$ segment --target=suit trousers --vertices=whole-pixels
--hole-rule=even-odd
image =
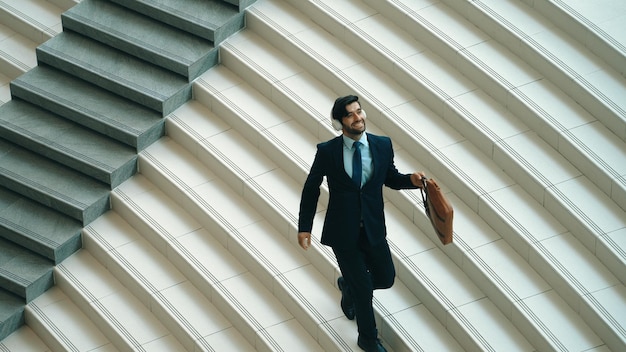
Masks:
[[[348,289],[348,293],[354,304],[356,319],[359,335],[363,339],[369,340],[377,338],[377,331],[374,313],[372,304],[373,290],[390,288],[393,284],[395,279],[395,269],[388,244],[386,239],[375,245],[370,245],[363,227],[362,226],[359,241],[357,248],[345,249],[332,248]]]

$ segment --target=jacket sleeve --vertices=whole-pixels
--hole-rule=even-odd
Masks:
[[[396,190],[405,189],[414,189],[418,188],[412,182],[410,178],[410,174],[403,174],[398,171],[395,165],[394,160],[394,155],[392,143],[390,139],[386,138],[388,142],[388,149],[390,154],[389,163],[387,167],[387,173],[384,184],[388,187]]]
[[[316,154],[308,176],[304,184],[302,192],[299,212],[298,229],[299,232],[311,232],[318,202],[320,194],[320,186],[326,173],[323,159],[321,156],[320,146],[318,145]]]

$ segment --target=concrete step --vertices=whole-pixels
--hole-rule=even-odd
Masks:
[[[253,4],[257,0],[221,0],[223,1],[230,4],[234,5],[238,7],[239,11],[242,11],[247,7]]]
[[[134,149],[130,147],[75,123],[19,99],[14,99],[0,107],[0,131],[5,139],[32,151],[92,177],[107,184],[113,189],[136,172],[136,154]]]
[[[44,63],[88,81],[112,92],[132,100],[166,115],[186,101],[191,98],[191,86],[185,77],[159,67],[84,36],[70,31],[66,31],[49,40],[37,48],[37,56],[40,63]]]
[[[5,140],[0,138],[0,185],[78,220],[84,225],[89,223],[109,209],[109,196],[110,186],[92,178]]]
[[[81,0],[45,0],[51,3],[64,10],[64,11],[67,10],[81,2]]]
[[[22,74],[37,65],[35,50],[38,44],[15,31],[7,25],[0,24],[0,47],[3,47],[0,51],[0,73],[9,77],[14,78]],[[0,21],[1,24],[5,21]]]
[[[50,1],[42,0],[20,1],[4,0],[0,0],[0,22],[33,41],[40,44],[56,35],[62,31],[60,16],[64,9],[57,6]]]
[[[218,62],[218,51],[210,41],[175,28],[156,20],[109,1],[97,0],[85,0],[62,15],[63,27],[89,37],[184,76],[190,81]]]
[[[200,208],[181,198],[180,190],[167,196],[162,190],[172,191],[175,185],[160,182],[152,184],[151,179],[140,173],[112,192],[112,209],[141,234],[141,239],[128,243],[122,238],[105,247],[121,252],[118,257],[126,256],[138,258],[143,257],[142,263],[137,261],[141,269],[125,264],[125,272],[158,272],[174,264],[197,289],[204,294],[247,342],[258,350],[294,351],[294,341],[312,351],[323,351],[306,330],[317,331],[314,327],[309,329],[295,320],[289,309],[292,300],[275,294],[281,288],[264,286],[266,280],[275,281],[275,286],[281,286],[282,277],[270,278],[265,275],[260,276],[261,268],[257,266],[251,269],[249,265],[254,265],[249,256],[241,251],[238,243],[239,229],[245,227],[251,230],[249,220],[256,217],[255,212],[237,197],[228,203],[223,201],[233,194],[225,184],[216,179],[197,186],[214,190],[209,196],[212,202],[220,202],[227,206],[236,202],[242,208],[237,213],[241,222],[227,224],[234,214],[229,214],[228,219],[222,218],[218,210],[209,214],[204,211],[213,205],[203,204]],[[146,240],[154,247],[150,252],[158,251],[172,263],[162,260],[153,262],[139,247]],[[154,289],[175,278],[169,274],[144,279],[142,285],[150,285]],[[211,172],[205,169],[190,168],[189,172],[191,176],[211,177]],[[184,315],[190,322],[198,320],[198,311]],[[189,331],[208,328],[192,323]],[[103,222],[99,219],[87,228],[96,228]],[[192,302],[200,302],[204,300],[199,297]],[[217,188],[212,187],[220,184],[227,187]],[[187,154],[182,162],[189,162]],[[204,338],[196,343],[207,343]],[[92,244],[86,239],[86,248]],[[173,269],[168,269],[168,273],[174,273]],[[128,284],[129,289],[136,286]],[[150,167],[150,174],[155,174]]]
[[[23,325],[16,328],[14,332],[9,335],[3,340],[0,341],[0,348],[8,352],[13,351],[17,352],[26,351],[46,351],[50,349],[35,332],[34,330],[27,325]]]
[[[465,4],[461,7],[456,1],[443,1],[458,13],[457,17],[466,16],[473,27],[479,28],[493,39],[488,44],[490,48],[501,46],[510,50],[509,56],[504,61],[515,60],[527,63],[532,67],[533,75],[539,73],[544,76],[542,81],[548,81],[582,107],[604,125],[610,131],[626,142],[626,103],[623,98],[626,93],[626,78],[618,71],[602,60],[582,42],[581,33],[566,33],[555,26],[555,21],[550,16],[551,12],[541,6],[536,10],[525,4],[510,2],[491,2],[479,1]],[[529,98],[536,101],[543,95],[544,91],[533,94],[534,84],[526,86],[515,79],[518,72],[493,65],[492,60],[498,57],[483,45],[477,45],[467,49],[467,54],[497,70],[501,74],[505,72],[499,79],[509,85],[513,96],[520,102],[512,105],[508,96],[505,100],[512,109],[519,109],[518,104],[524,105]],[[449,19],[439,15],[435,27],[446,28]],[[525,109],[532,113],[537,107],[529,104]],[[550,119],[558,121],[562,116],[556,115]],[[447,43],[453,45],[456,52],[460,50],[454,43]],[[551,93],[555,87],[550,86],[546,91]],[[565,122],[560,128],[569,128]],[[549,114],[551,109],[542,114]]]
[[[621,162],[626,156],[626,106],[622,98],[626,93],[626,79],[616,72],[579,42],[577,36],[557,30],[544,14],[522,4],[504,3],[486,4],[480,1],[472,3],[472,12],[450,1],[450,7],[442,6],[439,15],[424,13],[421,21],[416,16],[414,28],[425,25],[418,22],[424,22],[445,32],[447,24],[453,19],[470,12],[469,21],[463,21],[463,31],[474,32],[475,37],[493,36],[500,44],[492,40],[471,45],[466,43],[467,54],[458,55],[471,66],[463,71],[483,88],[502,86],[488,92],[505,107],[518,116],[544,140],[560,153],[621,207],[626,210],[626,182],[622,176],[626,171],[626,164]],[[525,72],[529,77],[524,80],[518,79],[521,72]],[[517,70],[510,70],[511,61],[515,63]],[[536,23],[537,28],[528,28],[528,23]],[[458,51],[451,41],[448,45]],[[480,30],[472,23],[480,23]],[[513,41],[520,44],[510,45]]]
[[[81,235],[82,224],[78,221],[4,188],[0,186],[0,236],[24,247],[58,264],[82,246]]]
[[[24,300],[12,293],[0,288],[0,342],[8,336],[14,331],[24,324]]]
[[[243,28],[245,22],[244,13],[239,11],[238,7],[221,0],[112,0],[112,1],[175,27],[212,41],[216,46],[226,38],[237,31]]]
[[[95,324],[94,320],[81,310],[87,306],[73,297],[68,296],[59,286],[56,285],[25,306],[24,315],[27,325],[20,329],[18,335],[30,333],[22,330],[29,329],[35,338],[25,341],[19,336],[14,337],[20,341],[19,346],[29,351],[119,351],[104,334],[102,329]],[[38,347],[45,343],[45,348]],[[56,278],[62,276],[55,273]],[[18,351],[9,348],[9,351]]]
[[[80,79],[46,65],[42,65],[34,68],[11,82],[11,91],[12,95],[41,107],[135,148],[138,152],[151,144],[164,134],[164,120],[160,113]]]
[[[623,14],[624,4],[607,0],[591,3],[575,1],[561,1],[540,0],[527,3],[561,29],[574,37],[595,54],[600,57],[608,63],[623,76],[626,77],[626,49],[623,36]],[[603,16],[608,19],[597,24],[595,22]],[[591,8],[586,6],[593,6],[594,12]],[[620,18],[620,7],[622,14]]]
[[[213,289],[208,282],[203,282],[198,286],[190,279],[198,277],[190,273],[187,266],[177,267],[181,262],[172,258],[176,250],[164,252],[163,242],[149,230],[143,228],[144,221],[151,216],[153,207],[161,202],[174,203],[172,199],[164,198],[152,199],[140,214],[133,214],[142,226],[134,228],[113,210],[105,214],[84,229],[85,247],[90,255],[110,271],[145,306],[138,309],[150,309],[157,316],[159,320],[184,347],[188,351],[249,350],[252,345],[245,343],[245,339],[235,331],[233,322],[220,311],[224,303],[214,300]],[[81,266],[90,263],[86,261],[77,262],[72,258],[63,263],[64,268],[73,270],[76,280],[97,281],[96,277],[83,277]],[[168,226],[179,211],[176,206],[165,207],[172,211],[149,222]],[[227,264],[220,260],[221,255],[207,258],[215,267]],[[207,233],[202,231],[193,231],[197,234],[202,233],[198,238],[208,239]],[[87,257],[86,251],[81,251],[76,257]],[[134,195],[126,201],[132,202],[138,199]],[[230,342],[224,344],[217,342],[221,340]],[[187,224],[193,227],[194,220]]]
[[[62,310],[53,316],[59,326],[54,334],[62,333],[68,338],[62,342],[67,346],[57,350],[78,350],[87,351],[98,350],[94,344],[107,344],[102,350],[123,351],[190,351],[183,346],[161,320],[161,312],[147,307],[154,297],[148,296],[135,296],[127,286],[117,278],[117,273],[111,272],[109,268],[97,260],[87,249],[83,249],[57,266],[54,271],[56,282],[55,288],[62,290],[72,304],[80,308],[80,314],[72,312],[74,308],[69,305],[68,300],[50,302],[50,307],[43,310],[50,312]],[[92,348],[73,349],[68,346],[80,341],[89,342]],[[27,313],[33,305],[41,306],[45,304],[38,300],[27,307]],[[73,324],[80,324],[80,327],[72,328]],[[81,332],[87,333],[88,337],[81,336]],[[85,324],[81,323],[83,318],[88,320]],[[117,250],[112,250],[112,255],[116,254]]]
[[[1,73],[0,74],[0,105],[1,105],[11,100],[10,85],[10,83],[11,79]]]
[[[22,247],[3,238],[0,238],[0,266],[0,287],[5,290],[14,294],[22,298],[25,302],[29,302],[41,294],[54,285],[53,270],[53,262]]]

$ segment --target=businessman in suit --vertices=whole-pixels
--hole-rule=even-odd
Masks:
[[[357,96],[350,95],[337,98],[331,112],[331,118],[334,127],[343,133],[339,136],[317,145],[317,152],[302,191],[299,215],[298,243],[305,251],[311,244],[311,233],[322,181],[326,177],[330,196],[320,242],[332,248],[342,275],[338,280],[338,286],[342,293],[341,308],[348,319],[356,319],[358,330],[358,346],[366,351],[386,351],[379,340],[372,304],[373,290],[389,288],[394,284],[395,270],[386,236],[382,185],[395,189],[414,189],[422,186],[423,173],[403,174],[396,170],[391,140],[387,137],[366,133],[366,113],[362,110]]]

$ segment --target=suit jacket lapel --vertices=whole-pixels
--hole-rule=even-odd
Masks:
[[[339,174],[343,175],[344,181],[352,185],[354,185],[350,175],[349,176],[345,170],[343,154],[344,156],[344,144],[342,135],[339,135],[334,141],[331,151],[333,160],[333,164],[336,168]]]
[[[369,147],[370,149],[372,161],[372,173],[370,176],[370,180],[371,180],[375,179],[377,175],[380,171],[377,167],[377,156],[379,155],[380,151],[380,146],[378,142],[378,139],[374,136],[368,133],[367,135]],[[365,187],[369,181],[364,185]]]
[[[350,176],[346,173],[344,165],[343,156],[343,138],[341,135],[334,139],[331,151],[333,166],[338,170],[338,174],[344,174],[347,179],[351,180]]]

